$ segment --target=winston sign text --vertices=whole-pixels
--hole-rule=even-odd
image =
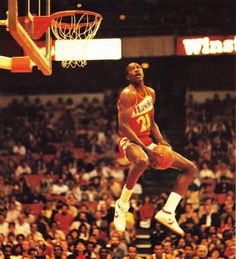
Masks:
[[[203,36],[183,37],[179,37],[177,38],[177,42],[176,49],[177,55],[184,56],[205,55],[209,55],[230,54],[236,54],[236,36],[230,35],[232,36]]]

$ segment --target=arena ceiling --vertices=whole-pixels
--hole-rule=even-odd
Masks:
[[[51,12],[76,9],[79,4],[81,9],[99,12],[103,15],[104,19],[101,27],[98,33],[98,37],[120,37],[135,36],[158,35],[196,35],[205,34],[209,35],[230,34],[234,34],[236,30],[235,16],[236,4],[236,0],[229,0],[225,1],[219,0],[98,0],[51,0]],[[2,0],[0,8],[0,19],[5,19],[7,8],[7,0]],[[19,13],[23,15],[26,11],[26,0],[19,0]],[[36,11],[38,1],[32,1],[31,5]],[[1,37],[7,36],[3,28],[0,29]],[[41,1],[42,8],[45,1]]]

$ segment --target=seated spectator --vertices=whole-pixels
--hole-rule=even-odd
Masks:
[[[78,239],[79,235],[78,230],[73,229],[69,231],[69,233],[72,237],[74,241],[78,240],[79,238]]]
[[[212,204],[208,203],[209,204],[205,203],[204,206],[204,214],[200,217],[199,224],[200,227],[203,227],[203,229],[209,228],[211,226],[215,226],[217,229],[219,226],[219,214],[215,212],[214,212]]]
[[[105,247],[101,247],[99,250],[98,257],[98,259],[112,259],[112,257],[109,249]]]
[[[57,259],[66,259],[67,257],[67,255],[63,254],[63,250],[61,245],[57,244],[56,245],[55,244],[53,248],[54,258]]]
[[[35,222],[33,223],[36,223],[38,228],[38,230],[41,234],[42,232],[42,234],[45,239],[48,235],[47,234],[49,230],[49,221],[47,221],[47,218],[41,215],[38,215],[38,216]]]
[[[167,238],[168,232],[166,232],[164,228],[158,221],[154,220],[153,224],[155,224],[152,227],[152,231],[150,235],[151,243],[153,247],[154,247],[158,239],[159,240],[164,240],[166,236]],[[160,249],[160,246],[157,248]],[[163,249],[163,246],[162,247]]]
[[[205,205],[210,205],[212,207],[212,211],[214,212],[218,212],[219,208],[218,204],[217,204],[215,199],[207,197],[208,198],[203,199],[201,204],[199,208],[198,209],[198,216],[199,218],[202,217],[202,216],[205,212]]]
[[[186,233],[191,233],[192,236],[197,235],[198,235],[198,233],[199,229],[198,224],[195,224],[193,219],[191,218],[189,218],[181,224],[181,226],[185,232]]]
[[[80,187],[79,182],[77,179],[71,187],[69,191],[67,192],[65,197],[67,204],[76,205],[80,204],[79,203],[82,199],[82,191]]]
[[[16,143],[15,144],[12,149],[13,154],[17,155],[21,155],[19,156],[24,157],[26,155],[27,151],[25,145],[22,145],[24,144],[20,141],[19,141]]]
[[[83,239],[78,239],[75,246],[75,250],[73,254],[68,256],[67,258],[69,259],[80,258],[86,258],[87,254],[86,247],[87,244],[86,241],[82,240]]]
[[[16,221],[20,213],[20,212],[17,208],[15,202],[11,201],[13,202],[9,202],[9,205],[6,216],[6,221],[8,222],[12,222]]]
[[[232,215],[228,215],[224,218],[221,218],[220,226],[219,227],[217,233],[218,231],[218,234],[222,236],[222,235],[225,231],[232,230],[234,229],[235,225],[235,220],[233,216]]]
[[[46,196],[41,192],[40,186],[36,186],[32,188],[32,191],[31,195],[28,196],[29,203],[45,203],[47,200]]]
[[[57,182],[52,185],[51,190],[51,194],[54,195],[62,195],[67,193],[69,189],[69,187],[65,184],[63,180],[59,178]]]
[[[110,249],[112,258],[122,259],[125,255],[125,251],[126,252],[124,248],[122,248],[122,246],[120,236],[115,233],[113,234],[112,234],[108,243],[108,245]]]
[[[89,230],[86,225],[87,224],[80,224],[79,228],[78,229],[78,237],[79,239],[88,240],[89,236]]]
[[[184,247],[184,254],[183,255],[185,259],[189,259],[193,258],[194,250],[192,245],[187,243]]]
[[[13,254],[14,250],[12,249],[14,249],[13,245],[7,244],[6,244],[3,249],[3,251],[4,259],[10,259]]]
[[[108,227],[108,223],[106,219],[103,216],[101,211],[100,210],[96,210],[94,214],[94,223],[97,227],[103,231],[106,231]]]
[[[109,171],[109,175],[113,177],[114,177],[115,180],[122,183],[123,182],[125,177],[124,170],[118,163],[115,162],[111,164],[109,168],[110,169]]]
[[[208,249],[207,245],[200,244],[202,245],[198,245],[196,250],[196,254],[198,257],[199,258],[207,258],[208,253]]]
[[[156,243],[154,246],[153,252],[152,255],[149,255],[145,258],[148,259],[155,259],[153,258],[158,259],[162,259],[164,255],[163,246],[161,243]]]
[[[119,196],[121,192],[122,188],[122,186],[120,182],[116,181],[114,177],[110,176],[108,179],[109,184],[108,187],[108,191],[110,192],[114,199],[117,199]]]
[[[19,165],[17,167],[15,171],[15,175],[18,180],[21,176],[25,175],[28,175],[32,173],[32,172],[31,168],[26,160],[21,160]]]
[[[35,222],[36,218],[35,215],[32,214],[30,208],[26,207],[23,209],[23,214],[25,218],[25,221],[30,224],[34,222]]]
[[[227,258],[232,259],[230,258],[234,259],[235,257],[235,244],[236,240],[235,235],[231,235],[227,236],[225,241],[226,247],[224,252],[224,256]]]
[[[215,179],[215,175],[212,169],[210,169],[208,164],[207,162],[203,162],[203,163],[200,169],[199,174],[199,180],[200,178],[201,182],[204,182],[204,179]]]
[[[187,203],[192,205],[193,210],[197,210],[199,208],[200,200],[200,194],[199,189],[195,182],[193,180],[193,182],[189,187],[184,198],[186,202]]]
[[[167,258],[173,259],[175,258],[173,248],[172,242],[171,238],[165,238],[167,239],[163,240],[162,244],[163,246],[164,256]]]
[[[29,253],[31,246],[30,247],[30,242],[28,240],[24,240],[22,243],[22,251],[23,249],[22,254],[23,258],[26,257],[26,258],[29,257]]]
[[[86,247],[87,249],[88,257],[92,259],[96,259],[97,257],[96,250],[95,252],[96,244],[94,242],[88,241],[87,243],[87,247]]]
[[[140,259],[143,257],[138,256],[137,249],[136,245],[134,244],[129,244],[128,246],[128,250],[127,254],[122,258],[125,259]]]
[[[81,224],[85,224],[88,230],[90,230],[91,225],[88,222],[88,217],[86,212],[84,211],[80,211],[82,212],[79,212],[77,216],[74,218],[72,223],[70,227],[70,230],[75,229],[77,229],[78,231],[78,229]]]
[[[25,239],[26,239],[24,235],[22,234],[18,234],[20,235],[16,235],[16,240],[17,244],[23,245],[22,244]]]
[[[233,218],[235,215],[235,206],[234,199],[232,195],[233,194],[227,194],[225,198],[224,204],[222,204],[220,208],[221,218],[225,218],[229,215],[231,215]]]
[[[6,221],[6,217],[2,214],[0,214],[0,236],[2,233],[5,237],[8,233],[8,222]]]
[[[219,205],[223,205],[226,197],[229,192],[234,190],[234,182],[233,184],[232,179],[227,178],[224,176],[222,176],[216,184],[215,186],[215,190],[214,191],[216,195],[216,199],[217,199]]]
[[[55,202],[49,199],[48,199],[44,205],[43,209],[42,210],[40,215],[46,219],[44,220],[48,221],[46,222],[49,223],[51,222],[54,215],[56,204],[55,206]]]
[[[51,224],[51,226],[48,231],[47,234],[47,236],[51,238],[53,241],[58,240],[63,240],[65,239],[65,235],[63,231],[59,229],[57,222],[53,221]]]
[[[66,241],[67,240],[62,240],[60,243],[60,245],[63,251],[62,253],[65,257],[66,259],[67,257],[68,256],[72,254],[68,249],[68,245]]]
[[[13,247],[16,243],[15,234],[13,232],[9,232],[7,236],[7,238],[6,243],[9,244],[13,245]]]
[[[10,257],[13,259],[18,259],[22,258],[23,249],[21,244],[15,244],[13,250],[14,250],[13,253],[15,255]]]
[[[149,228],[151,224],[151,220],[153,217],[155,212],[155,208],[153,204],[151,203],[151,199],[149,195],[145,195],[143,201],[143,202],[139,207],[139,211],[138,209],[139,215],[139,220],[140,218],[139,226]]]
[[[29,223],[25,222],[25,218],[23,214],[20,214],[18,217],[17,221],[15,225],[15,234],[17,235],[22,234],[26,237],[27,235],[31,233],[30,228],[30,227]]]
[[[8,227],[8,234],[11,233],[15,234],[16,231],[15,226],[15,222],[9,222]]]
[[[226,257],[223,257],[223,255],[220,250],[221,249],[215,248],[209,253],[210,258],[212,259],[216,259],[220,258],[224,259]]]
[[[55,214],[54,219],[57,223],[58,224],[58,228],[63,231],[65,235],[67,234],[70,228],[73,221],[73,216],[69,213],[68,208],[69,208],[67,204],[63,204],[60,210]]]
[[[41,234],[38,230],[38,227],[36,223],[31,223],[30,226],[31,234],[33,235],[33,239],[36,241],[43,240],[43,237],[42,232]]]
[[[107,234],[102,231],[95,225],[94,225],[92,226],[91,227],[90,235],[89,237],[89,241],[96,243],[98,245],[95,247],[99,248],[104,245],[108,242],[108,239]],[[99,250],[98,248],[97,250]]]
[[[32,190],[28,183],[27,182],[25,178],[26,177],[20,177],[22,178],[18,179],[18,182],[14,183],[13,188],[13,193],[12,193],[16,198],[17,196],[17,201],[21,203],[19,204],[26,203],[30,203],[32,200]]]
[[[185,205],[185,209],[184,213],[181,214],[179,219],[178,222],[180,225],[187,221],[187,219],[191,219],[190,218],[193,220],[194,224],[198,224],[199,222],[199,220],[197,212],[195,212],[191,203],[186,203]]]
[[[230,165],[224,162],[220,162],[218,169],[215,173],[215,177],[218,183],[219,182],[220,182],[222,178],[223,177],[230,180],[233,180],[234,176],[232,170],[230,169]]]

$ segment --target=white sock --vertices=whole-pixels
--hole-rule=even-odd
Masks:
[[[133,192],[133,189],[130,190],[125,187],[127,186],[124,186],[122,191],[121,194],[119,201],[119,205],[122,207],[123,206],[127,206],[127,205],[129,202],[131,196]]]
[[[165,208],[163,209],[169,212],[175,212],[176,208],[178,205],[182,197],[182,196],[177,193],[173,192],[171,192],[163,208]]]

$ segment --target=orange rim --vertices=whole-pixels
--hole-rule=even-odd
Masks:
[[[54,27],[59,28],[59,27],[65,29],[76,28],[87,27],[85,26],[91,25],[91,27],[94,23],[96,24],[102,20],[103,18],[104,17],[100,14],[92,11],[82,10],[69,10],[65,11],[61,11],[54,13],[50,16],[51,21],[51,25],[52,23]],[[68,16],[77,15],[75,14],[88,15],[95,18],[96,17],[97,19],[91,22],[81,23],[76,23],[76,27],[74,27],[74,24],[63,22],[57,22],[56,19]]]

